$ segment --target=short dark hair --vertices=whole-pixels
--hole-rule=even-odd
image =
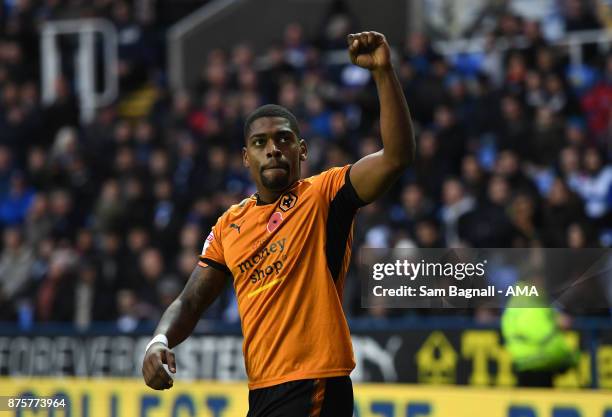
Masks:
[[[300,133],[298,123],[296,118],[289,110],[282,106],[274,104],[268,104],[259,107],[250,114],[247,118],[244,125],[244,137],[247,138],[251,124],[256,120],[263,117],[280,117],[285,119],[289,122],[291,130],[299,137]]]

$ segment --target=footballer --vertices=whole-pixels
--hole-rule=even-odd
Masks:
[[[205,241],[198,263],[182,292],[164,313],[156,329],[156,334],[147,347],[142,369],[145,382],[151,388],[161,390],[170,388],[174,381],[162,366],[166,363],[171,373],[177,372],[173,349],[190,335],[203,312],[216,298],[231,278],[236,295],[244,339],[243,350],[249,389],[249,417],[270,416],[281,417],[318,416],[351,417],[353,412],[353,389],[349,376],[355,365],[349,329],[342,307],[342,294],[351,252],[353,220],[358,209],[381,196],[398,178],[413,160],[415,151],[414,135],[407,103],[391,62],[389,45],[382,34],[370,31],[348,35],[348,50],[352,63],[369,70],[376,85],[380,103],[380,125],[383,149],[346,166],[332,168],[309,178],[300,179],[300,165],[309,155],[295,116],[279,105],[265,105],[254,111],[245,121],[243,159],[257,188],[255,194],[230,208],[220,217]]]

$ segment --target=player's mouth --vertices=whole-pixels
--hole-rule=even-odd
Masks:
[[[278,164],[274,164],[262,167],[262,172],[265,171],[285,171],[285,172],[289,171],[289,167],[285,164],[280,164],[276,163]]]

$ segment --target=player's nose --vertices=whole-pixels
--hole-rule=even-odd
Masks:
[[[266,156],[270,158],[271,157],[277,157],[281,156],[281,152],[279,148],[276,145],[275,141],[271,138],[267,140],[266,147]]]

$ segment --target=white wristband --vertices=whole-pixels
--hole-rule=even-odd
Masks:
[[[145,354],[154,343],[161,343],[165,345],[166,346],[168,346],[168,340],[165,334],[157,334],[147,345],[145,349]]]

